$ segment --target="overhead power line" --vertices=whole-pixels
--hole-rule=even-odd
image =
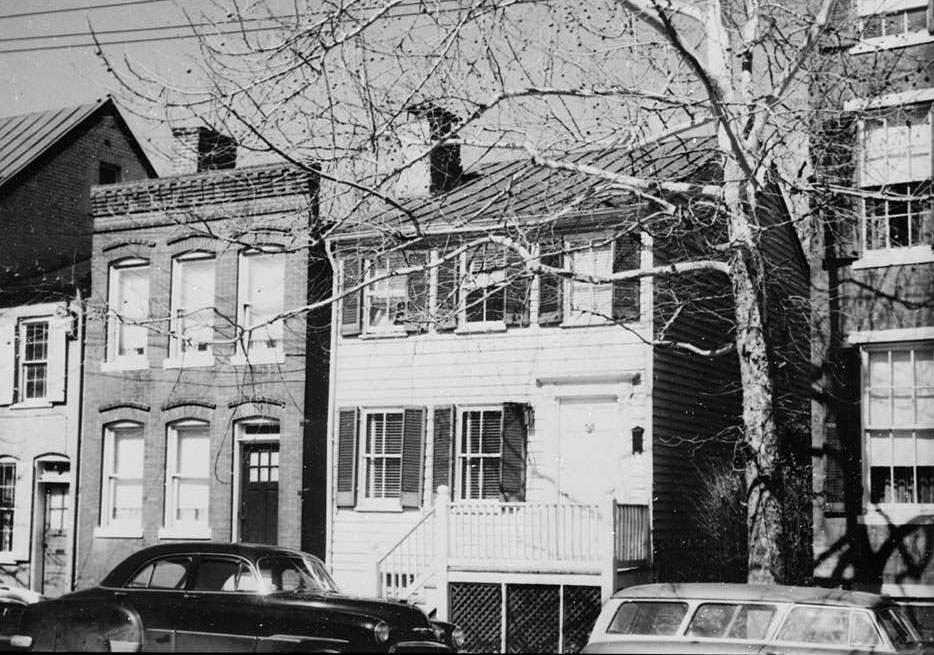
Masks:
[[[127,0],[110,4],[101,4],[73,7],[31,11],[12,14],[0,14],[0,19],[18,18],[83,11],[146,4],[150,4],[158,2],[165,2],[169,0]]]

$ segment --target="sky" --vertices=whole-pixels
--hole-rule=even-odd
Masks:
[[[88,103],[118,90],[118,84],[96,52],[90,33],[91,26],[97,32],[107,54],[120,62],[125,58],[168,79],[184,79],[197,52],[195,38],[177,38],[192,31],[187,26],[186,12],[194,18],[205,8],[210,8],[210,2],[191,0],[0,0],[0,115],[11,115]],[[169,166],[159,153],[170,137],[165,126],[124,112],[125,117],[161,173],[168,172]],[[119,42],[143,39],[160,39],[131,43]]]

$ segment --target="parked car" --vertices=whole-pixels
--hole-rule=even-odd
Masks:
[[[454,652],[463,643],[461,630],[442,624],[435,626],[419,608],[400,602],[355,598],[340,593],[321,562],[307,553],[272,546],[197,542],[165,544],[142,549],[119,564],[97,587],[27,607],[12,645],[37,651],[97,651],[340,652]]]
[[[37,592],[25,588],[0,585],[0,651],[10,651],[10,639],[17,632],[21,616],[26,606],[43,600],[43,596]]]
[[[718,584],[697,583],[693,584],[655,584],[635,586],[619,591],[604,604],[583,653],[680,653],[790,655],[811,655],[888,653],[911,654],[934,653],[922,645],[919,631],[902,607],[886,597],[873,594],[832,589],[768,585]]]

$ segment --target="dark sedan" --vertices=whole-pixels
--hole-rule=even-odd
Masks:
[[[184,652],[188,651],[253,652],[453,652],[461,643],[460,630],[431,622],[422,611],[405,603],[349,597],[340,593],[323,565],[315,557],[298,551],[261,545],[208,543],[171,543],[143,549],[124,560],[97,587],[31,606],[24,613],[13,646],[40,651],[133,651]]]

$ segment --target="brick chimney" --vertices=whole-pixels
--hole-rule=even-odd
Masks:
[[[230,169],[236,167],[237,147],[235,141],[230,137],[205,126],[172,128],[172,133],[175,140],[173,156],[173,174],[186,174],[214,170]]]
[[[433,147],[427,157],[423,158],[401,173],[397,183],[397,194],[407,196],[424,196],[443,193],[455,187],[463,173],[461,161],[459,144],[446,143]],[[409,107],[408,112],[413,119],[400,128],[399,137],[402,144],[403,163],[423,153],[428,147],[452,132],[459,119],[455,114],[429,103]]]

